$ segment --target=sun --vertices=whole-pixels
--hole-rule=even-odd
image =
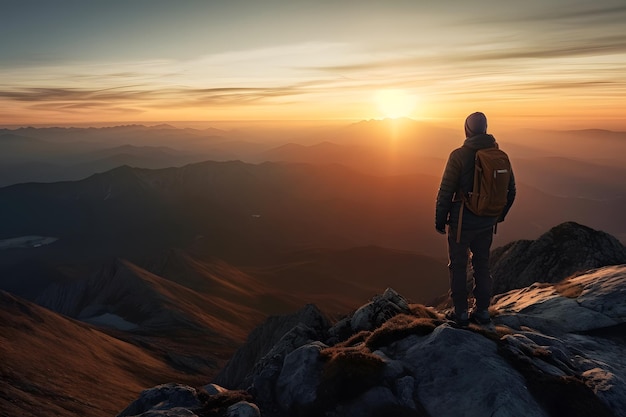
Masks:
[[[405,91],[400,89],[384,89],[376,92],[374,99],[380,112],[387,118],[394,118],[407,117],[412,113],[416,106],[416,98]]]

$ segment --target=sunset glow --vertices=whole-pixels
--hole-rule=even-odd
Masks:
[[[453,123],[478,108],[505,124],[524,126],[626,129],[626,36],[623,29],[626,11],[623,0],[603,0],[594,2],[538,1],[519,3],[482,1],[469,7],[466,2],[360,1],[352,0],[336,3],[275,1],[191,1],[180,3],[158,0],[90,2],[28,0],[3,4],[4,23],[0,29],[0,124],[7,125],[150,121],[275,120],[363,119],[406,116]],[[372,101],[372,91],[382,96]],[[384,98],[386,94],[397,94],[396,98]]]
[[[416,104],[416,98],[402,90],[396,89],[387,89],[385,90],[381,90],[376,93],[375,101],[379,109],[385,117],[392,118],[406,117],[411,116]]]

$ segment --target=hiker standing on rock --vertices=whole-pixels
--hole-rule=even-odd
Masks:
[[[514,201],[516,193],[515,181],[507,155],[499,149],[494,137],[487,133],[487,118],[482,112],[476,112],[469,115],[465,121],[465,132],[466,138],[462,146],[451,152],[443,174],[436,202],[435,227],[440,234],[446,234],[446,225],[448,225],[448,247],[450,279],[450,294],[455,310],[447,317],[466,327],[471,319],[484,325],[491,321],[488,309],[491,297],[492,283],[489,267],[489,255],[493,237],[498,223],[503,221]],[[468,312],[467,267],[470,250],[473,269],[475,308],[472,312]]]

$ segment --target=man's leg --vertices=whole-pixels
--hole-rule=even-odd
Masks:
[[[450,229],[448,235],[448,246],[449,262],[448,266],[450,275],[450,284],[451,296],[455,309],[457,315],[467,311],[468,307],[467,276],[468,255],[469,245],[462,238],[460,243],[456,243],[456,230]]]
[[[491,228],[475,235],[470,244],[470,249],[472,252],[472,263],[474,274],[474,294],[476,301],[476,308],[478,311],[483,310],[487,310],[490,304],[492,292],[492,279],[489,268],[489,261],[490,249],[493,238],[493,230]]]

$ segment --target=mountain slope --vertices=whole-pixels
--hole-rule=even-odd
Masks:
[[[87,279],[78,279],[73,282],[64,282],[51,285],[35,300],[38,304],[74,318],[111,327],[118,327],[122,330],[139,330],[146,334],[172,335],[183,333],[203,334],[210,338],[234,342],[243,338],[244,332],[250,324],[255,322],[260,313],[252,307],[241,301],[230,297],[222,297],[223,293],[208,291],[199,292],[177,283],[151,273],[125,260],[115,260]],[[226,282],[222,286],[232,285]]]
[[[180,378],[192,383],[197,380],[169,367],[162,358],[153,355],[140,348],[107,335],[85,324],[74,321],[0,290],[0,394],[0,414],[9,416],[42,417],[65,415],[84,415],[108,417],[115,414],[146,386],[161,383]]]
[[[146,259],[141,267],[126,260],[119,259],[106,263],[94,272],[78,274],[73,277],[55,275],[51,281],[39,283],[42,288],[33,298],[38,304],[65,315],[88,322],[122,330],[138,330],[150,334],[166,334],[173,329],[204,333],[239,342],[253,326],[269,315],[283,314],[297,310],[302,304],[315,303],[331,314],[345,314],[357,307],[362,298],[392,284],[404,289],[417,300],[432,300],[447,289],[447,268],[443,262],[411,253],[372,247],[366,247],[340,251],[329,250],[303,251],[286,256],[276,265],[237,267],[217,258],[205,258],[176,248]]]
[[[358,306],[359,301],[390,286],[399,290],[414,302],[429,303],[448,289],[448,269],[444,261],[409,252],[369,246],[342,250],[314,249],[299,251],[279,259],[276,265],[246,269],[251,273],[260,276],[263,281],[293,293],[299,292],[312,295],[305,298],[306,302],[315,304],[327,312],[335,311],[345,312]],[[340,299],[340,293],[347,302],[343,309],[332,305],[332,301]]]
[[[96,255],[131,256],[140,251],[147,253],[159,248],[184,247],[199,235],[212,236],[217,256],[225,258],[246,256],[244,247],[252,245],[258,248],[305,246],[351,246],[355,243],[397,247],[410,242],[411,247],[430,247],[417,239],[426,227],[415,223],[408,226],[400,220],[412,214],[429,212],[431,204],[417,193],[406,193],[410,189],[424,189],[428,185],[419,177],[381,177],[362,175],[341,166],[322,166],[275,164],[250,165],[239,162],[206,162],[178,168],[151,170],[123,167],[79,181],[48,184],[22,184],[0,189],[0,198],[11,203],[0,207],[0,215],[13,220],[1,233],[0,238],[28,235],[50,236],[60,238],[58,244],[49,248],[56,259],[76,252]]]

